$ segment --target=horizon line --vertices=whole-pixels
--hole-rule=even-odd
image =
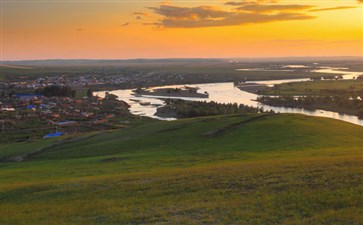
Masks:
[[[141,60],[175,60],[196,59],[235,59],[233,60],[242,59],[272,59],[301,58],[362,58],[363,60],[363,55],[359,56],[349,55],[340,55],[336,56],[283,56],[275,57],[271,56],[271,57],[267,56],[257,57],[163,57],[147,58],[149,57],[141,58],[55,58],[33,59],[28,59],[6,60],[0,60],[0,63],[5,62],[11,62],[32,61],[65,61],[67,60],[74,61],[78,60],[93,61],[97,60],[102,61],[112,60],[115,61]]]

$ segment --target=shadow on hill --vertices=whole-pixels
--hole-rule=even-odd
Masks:
[[[270,115],[265,114],[263,115],[259,115],[255,117],[253,117],[244,121],[231,124],[227,126],[218,128],[213,130],[211,130],[201,135],[201,136],[206,137],[215,137],[226,133],[233,130],[237,129],[246,124],[249,123],[266,118]]]

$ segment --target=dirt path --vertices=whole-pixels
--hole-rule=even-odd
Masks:
[[[211,130],[203,134],[202,135],[202,136],[207,137],[214,137],[219,136],[226,133],[227,132],[234,130],[248,123],[255,121],[260,120],[269,116],[271,116],[271,114],[262,114],[264,115],[259,115],[255,117],[249,119],[236,123],[231,124],[227,126],[218,128],[213,130]]]
[[[15,156],[12,156],[8,158],[2,159],[1,162],[22,162],[27,160],[32,157],[36,155],[38,155],[48,150],[62,145],[76,142],[89,139],[101,134],[102,133],[98,133],[96,134],[91,135],[84,137],[72,137],[62,140],[56,142],[47,146],[36,149],[28,153]]]

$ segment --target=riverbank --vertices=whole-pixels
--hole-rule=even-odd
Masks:
[[[169,105],[165,105],[156,109],[156,113],[154,115],[161,118],[174,118],[178,119],[182,117],[181,116],[177,114],[176,109],[174,109],[170,106]]]
[[[261,96],[256,101],[266,105],[277,107],[283,107],[303,109],[314,111],[312,110],[326,110],[336,112],[340,114],[345,114],[355,116],[362,120],[363,118],[363,101],[356,99],[349,99],[349,97],[344,98],[344,96],[338,98],[337,96],[333,97],[306,96],[299,97],[281,96],[277,97]]]
[[[258,94],[262,91],[268,90],[270,88],[267,85],[255,83],[243,83],[245,84],[240,84],[235,87],[239,88],[242,91],[244,91],[255,94]]]

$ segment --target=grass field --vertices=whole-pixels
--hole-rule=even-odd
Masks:
[[[276,85],[272,88],[265,90],[263,90],[261,94],[278,95],[315,95],[324,96],[328,95],[329,96],[338,94],[341,92],[345,94],[350,93],[363,93],[363,80],[321,80],[319,81],[297,82],[287,83]]]
[[[361,224],[363,216],[363,127],[335,120],[298,115],[258,114],[221,116],[187,119],[170,122],[151,121],[134,127],[110,132],[93,134],[92,138],[87,138],[66,142],[58,141],[57,145],[46,140],[25,144],[11,144],[2,146],[1,152],[8,157],[33,152],[41,147],[42,151],[25,158],[23,162],[14,163],[2,161],[1,166],[0,224]]]

